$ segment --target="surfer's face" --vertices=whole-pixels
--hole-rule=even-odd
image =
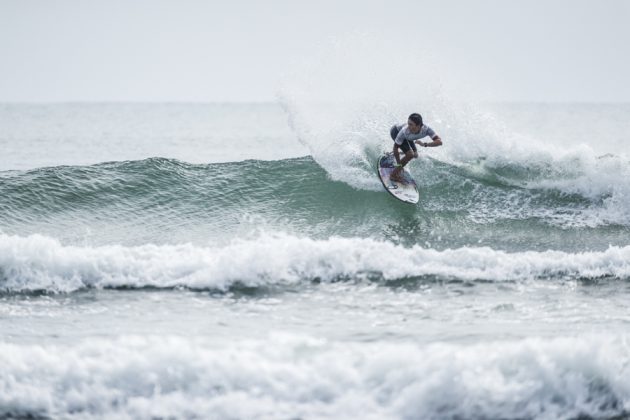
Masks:
[[[421,126],[416,124],[411,120],[408,120],[408,125],[409,129],[413,134],[417,134],[420,130]]]

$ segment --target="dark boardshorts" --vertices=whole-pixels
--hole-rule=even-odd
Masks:
[[[399,147],[401,148],[404,153],[406,153],[411,149],[413,149],[415,153],[417,150],[415,142],[410,140],[405,140]],[[400,130],[399,129],[396,125],[395,125],[391,127],[390,131],[390,135],[393,141],[394,140],[395,140]]]

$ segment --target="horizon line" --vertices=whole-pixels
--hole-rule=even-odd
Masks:
[[[36,100],[0,100],[0,105],[118,105],[183,105],[261,105],[280,104],[280,100],[253,100],[249,101],[239,100],[134,100],[43,100],[34,101]],[[539,104],[543,105],[548,104],[554,105],[571,104],[623,105],[630,104],[630,99],[628,100],[489,100],[467,101],[452,101],[456,103],[501,104],[533,104],[531,105]],[[327,103],[335,101],[316,101],[319,102]]]

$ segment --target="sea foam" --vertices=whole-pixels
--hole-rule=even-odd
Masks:
[[[440,343],[421,345],[412,342],[392,343],[336,342],[309,336],[272,333],[267,339],[216,343],[208,338],[188,338],[173,336],[124,336],[112,339],[86,338],[72,345],[54,344],[0,344],[0,415],[87,418],[115,417],[120,418],[358,418],[377,419],[534,418],[539,419],[606,418],[627,413],[630,408],[629,336],[593,335],[547,339],[534,338],[463,345]]]
[[[542,252],[531,251],[510,253],[486,247],[466,247],[439,251],[419,246],[405,247],[389,242],[370,239],[333,237],[319,240],[275,233],[250,239],[240,239],[221,246],[199,246],[191,244],[126,246],[114,245],[93,247],[64,245],[55,239],[39,235],[25,237],[0,235],[0,289],[11,292],[43,290],[57,292],[70,292],[84,288],[151,287],[166,288],[179,287],[224,290],[236,285],[254,287],[278,284],[298,284],[315,280],[326,282],[344,279],[385,281],[427,276],[437,279],[453,279],[463,281],[520,281],[610,277],[624,279],[630,277],[630,247],[611,247],[602,251],[571,253],[551,250]]]

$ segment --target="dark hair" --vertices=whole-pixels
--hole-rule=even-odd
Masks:
[[[413,113],[407,118],[410,120],[415,124],[419,126],[422,126],[423,124],[423,120],[421,115],[417,113]]]

